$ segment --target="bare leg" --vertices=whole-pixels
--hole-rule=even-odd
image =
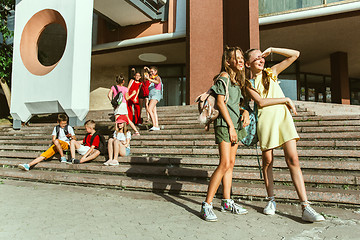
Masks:
[[[136,132],[138,132],[138,130],[134,124],[130,119],[128,116],[129,115],[126,115],[129,122],[130,127]]]
[[[147,117],[147,121],[151,120],[150,119],[149,108],[149,98],[147,98],[149,97],[145,98],[145,106]]]
[[[114,160],[118,161],[118,159],[120,148],[121,143],[120,142],[117,138],[114,142]]]
[[[158,127],[157,122],[156,105],[158,101],[153,99],[151,101],[150,99],[149,108],[149,113],[152,121],[153,127]]]
[[[90,153],[91,154],[84,158],[83,156],[80,160],[80,163],[82,163],[93,160],[94,159],[98,156],[100,155],[100,151],[95,149]]]
[[[155,104],[154,111],[154,115],[155,119],[156,127],[159,127],[158,118],[157,112],[157,108]]]
[[[284,153],[286,162],[288,167],[290,171],[291,177],[297,193],[301,202],[307,201],[307,196],[303,177],[299,162],[297,150],[296,145],[296,140],[291,140],[283,144]]]
[[[71,158],[75,158],[75,150],[79,148],[80,147],[80,143],[77,141],[73,139],[72,139],[70,143],[70,146]]]
[[[236,145],[231,145],[230,152],[230,167],[225,173],[222,180],[223,186],[223,199],[230,199],[232,182],[233,176],[233,170],[235,163],[236,154],[238,146],[238,144],[234,144]]]
[[[142,108],[143,108],[145,99],[141,98],[139,98],[140,113],[140,118],[141,120],[141,116]]]
[[[126,156],[126,147],[122,144],[119,142],[120,143],[119,146],[119,155],[122,157]]]
[[[109,160],[110,162],[113,158],[113,152],[114,152],[113,150],[114,140],[113,138],[109,138],[108,143],[108,152]]]
[[[229,143],[224,141],[219,144],[218,145],[220,158],[220,162],[218,167],[216,169],[212,175],[209,185],[207,193],[207,196],[205,201],[210,204],[211,203],[220,184],[225,174],[228,170],[232,168],[230,158],[231,160],[231,143]],[[237,149],[237,145],[236,143],[236,147]],[[228,184],[227,187],[229,186]]]
[[[57,151],[60,155],[61,157],[65,157],[64,156],[63,150],[60,143],[58,139],[57,139],[53,142],[55,146]]]
[[[273,179],[273,150],[271,149],[272,150],[267,150],[262,152],[262,159],[263,173],[265,186],[267,191],[268,197],[272,197],[274,196],[273,187],[274,184]]]
[[[29,163],[29,165],[30,167],[37,164],[42,161],[46,159],[44,158],[46,157],[40,156],[38,157]]]

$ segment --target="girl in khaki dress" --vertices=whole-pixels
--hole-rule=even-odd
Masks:
[[[235,158],[239,141],[246,136],[245,126],[249,125],[249,113],[245,110],[240,109],[239,105],[243,97],[241,89],[245,86],[245,80],[244,61],[243,54],[240,48],[234,47],[226,47],[223,54],[222,61],[222,67],[221,72],[215,80],[212,90],[217,94],[216,103],[220,113],[218,118],[214,121],[215,135],[215,141],[218,145],[220,158],[219,165],[211,176],[206,199],[202,204],[200,213],[202,218],[207,221],[217,221],[217,217],[213,211],[212,201],[221,182],[223,183],[223,198],[221,202],[221,212],[227,211],[236,214],[246,214],[247,210],[232,200],[230,196],[231,190],[233,169],[235,162]],[[228,89],[228,97],[225,95]]]
[[[279,147],[283,148],[286,163],[289,168],[292,180],[302,205],[303,212],[302,219],[309,222],[323,221],[324,217],[311,208],[308,201],[302,173],[300,166],[296,147],[296,143],[299,139],[290,111],[291,109],[296,115],[296,110],[294,105],[290,99],[285,97],[277,81],[277,75],[279,74],[294,62],[300,55],[300,51],[280,48],[269,48],[262,52],[256,49],[250,49],[245,53],[246,65],[250,70],[250,77],[255,80],[255,88],[252,87],[250,83],[247,83],[247,94],[259,105],[257,131],[262,152],[262,162],[265,186],[267,191],[269,201],[264,210],[264,214],[269,215],[275,214],[276,206],[273,188],[273,149]],[[265,59],[270,53],[275,53],[286,57],[284,60],[270,68],[264,69]]]

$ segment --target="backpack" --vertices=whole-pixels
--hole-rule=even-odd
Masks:
[[[113,107],[114,108],[115,108],[122,103],[123,97],[123,93],[120,91],[119,90],[117,85],[112,86],[117,89],[118,92],[117,93],[113,98],[111,102],[111,103]]]
[[[195,101],[198,105],[199,116],[198,119],[201,123],[205,124],[205,130],[208,131],[210,126],[210,123],[214,121],[219,115],[219,112],[216,105],[216,93],[210,88],[209,90],[203,93],[196,98]],[[216,77],[215,83],[217,80],[222,81],[225,86],[226,91],[225,96],[225,103],[227,103],[229,97],[229,93],[228,88],[230,80],[230,77],[228,77],[228,81],[226,82],[222,79],[220,79],[221,73]]]
[[[60,125],[57,125],[56,128],[56,139],[58,139],[60,130]],[[64,127],[64,132],[66,136],[69,132],[68,129],[68,127],[70,125],[67,125]]]
[[[247,105],[243,108],[249,112],[250,123],[249,125],[245,127],[246,133],[247,131],[247,135],[245,138],[241,139],[241,141],[244,145],[249,146],[255,145],[259,140],[258,141],[257,130],[258,114],[257,105],[258,104],[254,103],[254,107],[252,110],[248,103]],[[250,79],[250,81],[253,87],[254,87],[254,80],[252,79]]]
[[[100,151],[101,155],[106,155],[108,151],[107,148],[106,140],[105,140],[104,136],[97,131],[92,135],[92,136],[90,140],[90,145],[91,147],[96,136],[99,136],[99,147],[97,149]],[[86,140],[89,134],[90,135],[88,132],[85,137]]]

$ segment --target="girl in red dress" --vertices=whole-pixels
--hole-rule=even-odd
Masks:
[[[140,88],[142,84],[140,81],[141,77],[140,73],[136,72],[138,73],[135,73],[134,77],[135,78],[130,80],[128,87],[131,96],[134,92],[135,94],[127,101],[128,113],[129,118],[135,125],[141,124],[140,111],[140,107],[138,95],[139,95]],[[133,109],[134,107],[134,111],[133,113]],[[133,120],[133,116],[134,114],[134,118]]]

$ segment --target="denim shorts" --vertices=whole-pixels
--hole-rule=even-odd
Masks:
[[[129,156],[130,154],[130,147],[127,147],[126,150],[126,155],[124,156]]]
[[[162,98],[163,98],[161,90],[153,89],[151,89],[149,93],[149,100],[153,99],[158,101],[159,103]]]

